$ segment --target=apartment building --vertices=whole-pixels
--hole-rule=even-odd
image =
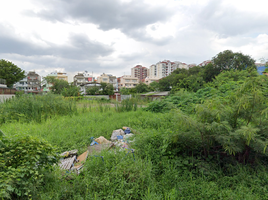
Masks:
[[[138,78],[140,82],[143,78],[144,80],[149,74],[149,69],[145,67],[142,66],[142,65],[138,65],[132,68],[131,69],[131,76],[134,77]]]
[[[119,78],[119,82],[118,85],[119,89],[124,87],[125,88],[132,88],[137,86],[138,83],[139,85],[139,78],[131,76],[132,75],[125,75]]]
[[[164,60],[150,66],[149,71],[149,77],[156,78],[160,79],[165,77],[172,73],[175,69],[180,68],[180,64],[182,68],[183,66],[180,61],[179,63],[178,61],[172,62],[168,60]]]
[[[117,80],[116,76],[110,75],[112,74],[106,74],[105,73],[101,74],[98,78],[97,76],[97,83],[103,83],[101,82],[108,83],[112,84],[114,88],[118,89]]]

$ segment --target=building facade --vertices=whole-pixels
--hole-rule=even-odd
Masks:
[[[140,82],[143,78],[144,80],[149,74],[149,69],[140,65],[138,65],[132,68],[131,69],[131,76],[134,77],[138,78]]]
[[[17,90],[21,90],[26,92],[27,93],[33,92],[36,93],[41,91],[41,76],[40,76],[36,73],[34,71],[30,71],[25,78],[16,83],[15,86]]]
[[[73,79],[74,85],[78,86],[83,85],[89,83],[91,83],[95,81],[95,78],[86,71],[82,73],[79,73],[73,77]]]
[[[118,84],[119,89],[122,88],[132,88],[137,86],[138,83],[139,85],[139,78],[131,76],[132,75],[125,75],[121,77],[120,78],[120,82]]]
[[[116,76],[110,75],[112,74],[106,74],[105,73],[101,74],[98,78],[97,76],[97,83],[103,83],[101,82],[105,83],[109,83],[112,84],[115,89],[118,89],[117,80]]]

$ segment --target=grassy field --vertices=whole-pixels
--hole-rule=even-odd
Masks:
[[[118,105],[121,109],[102,102],[89,102],[83,101],[75,112],[65,115],[55,115],[40,121],[31,120],[27,122],[19,120],[1,124],[0,129],[9,137],[26,134],[44,139],[57,148],[58,153],[68,150],[78,149],[80,153],[84,152],[91,142],[90,138],[103,136],[109,140],[113,131],[127,125],[136,131],[135,142],[132,146],[135,150],[134,156],[124,151],[103,151],[98,154],[90,155],[80,176],[61,171],[55,167],[53,171],[44,172],[44,182],[32,191],[31,199],[51,199],[56,200],[79,199],[182,199],[268,199],[267,186],[268,178],[267,169],[261,165],[253,167],[239,164],[221,165],[217,159],[210,157],[205,159],[188,153],[185,149],[199,152],[199,140],[190,140],[194,142],[188,147],[189,136],[181,134],[177,119],[176,112],[160,113],[145,112],[138,104],[126,105]],[[103,160],[93,155],[103,156]]]

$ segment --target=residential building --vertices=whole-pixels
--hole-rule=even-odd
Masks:
[[[67,73],[57,72],[57,74],[56,78],[60,80],[64,80],[68,82],[68,78]]]
[[[74,79],[74,85],[78,86],[80,85],[94,82],[95,78],[86,71],[82,73],[78,73],[78,74],[74,76],[73,81]]]
[[[140,82],[143,78],[144,80],[149,74],[149,69],[140,65],[138,65],[132,68],[131,69],[131,76],[133,77],[137,77],[139,80]]]
[[[201,66],[205,66],[213,61],[209,60],[205,60],[207,61],[204,61],[197,66],[203,67]]]
[[[117,80],[116,76],[110,75],[112,74],[106,74],[105,73],[101,74],[98,78],[97,76],[97,83],[103,83],[101,82],[108,83],[112,84],[115,89],[118,89]]]
[[[149,73],[149,77],[156,78],[160,79],[165,77],[171,74],[175,69],[179,68],[179,66],[180,62],[176,61],[177,62],[172,62],[168,60],[164,60],[150,66]]]
[[[36,73],[34,71],[30,71],[25,78],[16,83],[15,86],[17,90],[22,90],[26,92],[26,93],[33,92],[40,92],[41,90],[41,76],[40,76]]]
[[[139,78],[131,76],[132,75],[125,75],[121,77],[120,76],[120,80],[118,85],[119,89],[124,87],[125,88],[132,88],[137,86],[138,83],[139,85]]]
[[[153,82],[158,82],[159,80],[159,78],[149,77],[147,77],[144,79],[143,79],[142,83],[143,82],[147,85],[148,85]]]

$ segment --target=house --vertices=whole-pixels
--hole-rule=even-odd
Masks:
[[[97,83],[108,83],[112,84],[115,89],[117,90],[118,88],[117,80],[116,76],[110,75],[112,74],[106,74],[105,73],[101,74],[98,78],[97,76]]]
[[[39,76],[36,72],[32,71],[31,71],[26,74],[26,77],[21,80],[15,84],[15,88],[18,90],[25,91],[25,93],[37,93],[41,91],[41,76]]]
[[[85,72],[79,73],[73,77],[74,83],[74,85],[78,86],[84,84],[91,83],[95,81],[95,78],[86,71]]]
[[[122,88],[131,88],[136,87],[139,82],[139,78],[135,77],[133,77],[130,75],[125,75],[119,78],[120,82],[118,85],[119,89]]]

